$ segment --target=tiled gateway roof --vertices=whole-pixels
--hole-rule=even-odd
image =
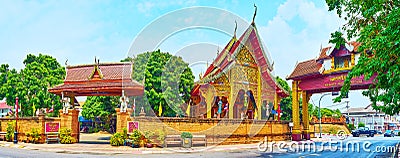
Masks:
[[[327,46],[329,47],[322,48],[320,52],[319,56],[317,60],[321,60],[330,58],[331,54],[334,50],[331,50],[336,48],[332,48],[335,46]],[[359,46],[362,44],[359,42],[351,41],[353,42],[348,42],[346,46],[347,47],[353,47],[353,50],[350,52],[356,53],[358,52]]]
[[[54,87],[49,89],[49,92],[59,95],[63,92],[69,94],[73,94],[76,96],[117,96],[122,94],[122,91],[125,91],[126,95],[131,96],[143,95],[144,91],[144,87],[138,82],[132,79],[132,63],[98,63],[96,64],[87,65],[71,66],[67,66],[67,72],[64,84],[60,85]]]
[[[131,78],[132,68],[132,64],[130,63],[100,63],[98,66],[100,71],[103,76],[103,80],[116,80],[129,79]],[[85,81],[89,80],[95,68],[95,64],[91,65],[68,66],[67,69],[67,73],[66,77],[65,82],[74,81]]]
[[[311,59],[311,60],[301,62],[297,64],[294,70],[287,78],[288,79],[293,79],[299,77],[305,76],[307,75],[311,75],[320,74],[320,70],[322,66],[322,64],[318,63],[315,59]]]
[[[6,102],[2,101],[0,101],[0,109],[11,109],[11,106],[8,106]]]

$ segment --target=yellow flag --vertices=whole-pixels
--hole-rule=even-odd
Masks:
[[[33,110],[33,116],[35,116],[36,110],[34,103],[32,108]]]
[[[190,105],[189,103],[186,111],[186,113],[189,117],[190,115]]]
[[[258,114],[258,109],[256,110],[255,108],[254,111],[254,119],[257,119]]]
[[[162,110],[162,105],[160,101],[159,110],[159,115],[161,118]]]

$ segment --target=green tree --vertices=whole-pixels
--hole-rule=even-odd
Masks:
[[[136,106],[144,106],[147,114],[152,114],[158,115],[160,104],[162,105],[162,116],[176,116],[176,114],[180,115],[184,113],[179,107],[182,104],[188,101],[190,97],[190,92],[194,84],[194,76],[187,63],[185,63],[181,57],[174,56],[168,53],[161,52],[159,49],[157,51],[142,53],[130,59],[128,58],[121,61],[133,61],[134,65],[133,75],[133,79],[140,82],[144,82],[145,90],[145,96],[141,97],[136,97]],[[136,110],[137,113],[139,110]]]
[[[0,71],[0,75],[2,84],[0,90],[0,95],[1,99],[5,97],[8,105],[15,105],[15,97],[19,97],[19,104],[22,110],[19,116],[31,116],[34,114],[33,107],[34,105],[36,109],[43,108],[51,108],[54,104],[54,113],[52,113],[53,116],[57,115],[59,110],[62,106],[60,102],[60,97],[57,96],[48,92],[48,88],[49,88],[62,83],[65,76],[65,69],[58,63],[56,59],[48,55],[44,55],[40,54],[37,56],[30,54],[28,54],[26,59],[23,62],[25,66],[19,73],[15,69],[9,70],[7,65],[2,65]]]
[[[119,97],[113,96],[88,96],[82,108],[82,115],[85,119],[89,119],[93,121],[95,121],[97,117],[98,118],[106,123],[105,127],[110,126],[110,120],[115,112],[116,114],[115,108],[117,108],[120,103],[119,102]]]
[[[358,51],[367,53],[362,53],[357,64],[348,75],[341,90],[343,95],[341,95],[334,100],[339,101],[349,91],[352,77],[364,75],[365,79],[369,79],[376,74],[374,85],[369,87],[369,89],[363,92],[363,95],[368,96],[372,102],[374,109],[379,110],[391,115],[399,113],[400,109],[400,61],[399,57],[400,53],[400,26],[398,23],[398,17],[400,17],[400,1],[389,0],[385,1],[375,1],[369,0],[365,1],[343,0],[325,0],[329,7],[329,11],[336,11],[338,15],[348,21],[343,27],[346,32],[349,39],[356,38],[358,42],[362,43]],[[335,43],[337,47],[343,44],[343,38],[341,34],[337,32],[332,34],[331,42]],[[381,102],[385,106],[376,106],[376,102]]]
[[[363,122],[359,122],[358,125],[358,127],[365,127],[365,124]]]
[[[285,98],[282,98],[280,103],[282,114],[281,119],[284,120],[288,120],[288,121],[292,119],[292,92],[290,88],[288,83],[284,80],[282,79],[278,76],[276,76],[276,80],[281,87],[289,93],[289,96]]]

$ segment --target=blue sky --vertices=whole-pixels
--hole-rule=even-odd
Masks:
[[[12,67],[19,69],[23,67],[22,61],[28,53],[36,54],[40,53],[52,55],[62,64],[68,59],[68,64],[72,65],[92,63],[95,56],[102,62],[113,62],[138,53],[151,46],[183,57],[192,67],[196,76],[205,69],[205,65],[214,59],[217,51],[222,49],[233,35],[234,25],[234,20],[238,21],[237,36],[241,35],[251,21],[254,13],[254,2],[258,8],[255,23],[272,60],[275,64],[274,74],[284,78],[293,70],[296,62],[317,57],[320,46],[327,46],[331,32],[337,30],[344,21],[340,19],[332,12],[328,12],[324,1],[294,0],[258,0],[242,1],[236,0],[214,1],[187,0],[165,1],[144,0],[122,1],[115,0],[106,1],[73,0],[69,1],[0,1],[0,64],[7,63]],[[370,102],[358,92],[350,93],[350,106],[366,106]],[[161,38],[166,35],[169,37],[158,43],[158,47],[146,45],[152,42],[151,40]],[[203,26],[208,26],[212,28],[199,27],[175,31],[180,28],[188,25]],[[323,107],[332,104],[330,97],[325,97],[322,102]],[[319,95],[315,94],[311,99],[318,105]],[[212,12],[206,12],[204,8],[211,8]],[[198,12],[199,6],[204,7],[199,9],[205,12]],[[230,12],[224,15],[223,12]]]

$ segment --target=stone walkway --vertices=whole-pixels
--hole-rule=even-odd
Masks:
[[[117,147],[112,146],[107,142],[110,135],[104,134],[84,134],[79,138],[84,142],[92,142],[90,143],[61,144],[35,144],[19,142],[18,144],[14,144],[11,142],[0,141],[0,146],[4,147],[21,148],[31,150],[37,150],[53,152],[60,153],[83,154],[100,154],[104,155],[127,154],[164,154],[181,153],[204,152],[233,151],[231,150],[258,150],[259,143],[253,144],[224,145],[219,145],[203,147],[181,148],[182,147],[162,148],[132,148],[127,146],[123,146]],[[326,141],[328,138],[313,138],[311,141],[317,142],[320,141]],[[289,141],[280,141],[275,143],[274,149],[277,149],[276,144],[282,143],[287,144],[292,143]],[[273,143],[268,143],[268,148],[271,149]],[[278,150],[274,150],[274,152],[279,152]]]

